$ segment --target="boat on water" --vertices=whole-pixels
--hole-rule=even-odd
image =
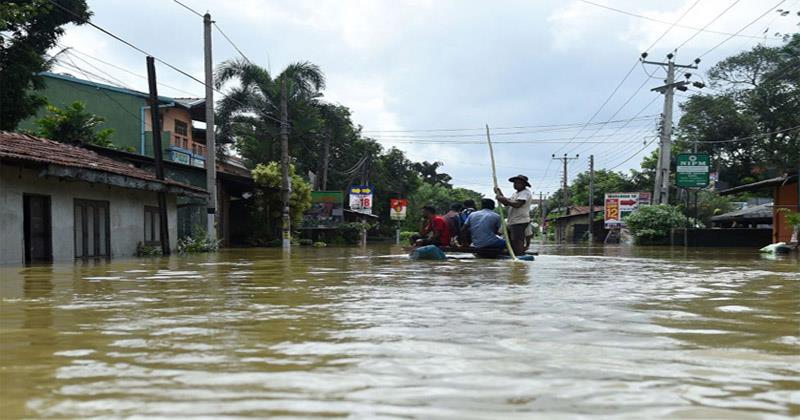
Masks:
[[[505,249],[492,249],[468,247],[454,247],[450,246],[444,247],[439,247],[434,245],[422,246],[424,247],[413,248],[409,247],[403,249],[409,251],[411,259],[432,260],[442,260],[446,259],[454,254],[458,255],[471,254],[477,258],[494,259],[510,259],[510,256]],[[533,261],[535,256],[539,253],[526,250],[525,254],[517,256],[517,259],[525,261]]]

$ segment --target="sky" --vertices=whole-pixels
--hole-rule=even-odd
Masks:
[[[627,172],[657,146],[657,119],[663,108],[663,96],[649,89],[663,84],[663,68],[638,64],[639,55],[647,49],[648,60],[663,61],[671,51],[680,65],[703,57],[691,80],[704,80],[706,72],[719,60],[759,44],[778,45],[774,32],[797,32],[796,19],[780,17],[773,9],[800,10],[800,0],[591,0],[644,18],[631,16],[577,0],[553,1],[401,0],[181,0],[199,13],[210,12],[214,21],[250,60],[278,74],[289,62],[310,61],[320,66],[327,78],[324,100],[349,106],[355,123],[386,147],[403,149],[412,160],[442,161],[455,186],[491,194],[492,177],[484,126],[490,125],[501,186],[511,189],[505,179],[518,173],[530,177],[533,193],[551,194],[559,188],[563,165],[551,155],[576,157],[568,163],[569,179],[588,168],[589,155],[594,155],[595,168]],[[157,57],[203,80],[203,19],[171,0],[88,0],[93,22]],[[58,48],[73,48],[53,70],[99,81],[103,78],[132,89],[147,92],[145,56],[88,25],[69,26]],[[204,95],[204,86],[159,64],[159,95],[180,97]],[[216,29],[213,34],[214,64],[240,56],[232,45]],[[691,92],[676,95],[674,122],[680,118],[679,105]],[[737,33],[744,36],[731,37],[710,31]]]

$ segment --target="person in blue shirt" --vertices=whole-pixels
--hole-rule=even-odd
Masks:
[[[481,199],[481,210],[471,213],[467,218],[462,228],[462,232],[470,235],[472,246],[478,249],[496,249],[505,247],[505,240],[498,235],[501,228],[501,219],[499,215],[494,212],[495,204],[494,200],[488,199]]]

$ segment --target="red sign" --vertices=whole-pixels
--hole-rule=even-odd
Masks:
[[[406,220],[407,199],[390,199],[390,220]]]

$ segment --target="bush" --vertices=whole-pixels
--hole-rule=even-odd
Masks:
[[[182,254],[189,253],[216,252],[219,248],[221,241],[219,240],[212,240],[208,238],[205,229],[198,226],[195,226],[192,231],[192,235],[177,240],[177,251]]]
[[[686,227],[686,218],[677,207],[666,205],[641,206],[638,210],[624,218],[624,222],[635,238],[637,243],[662,241],[668,238],[672,228]]]
[[[314,244],[314,241],[311,239],[300,239],[298,242],[300,246],[310,246]]]
[[[143,244],[142,242],[138,242],[136,250],[136,257],[146,257],[161,256],[162,252],[160,246],[154,246]]]
[[[411,236],[412,236],[419,233],[418,232],[410,231],[401,231],[400,234],[400,238],[401,242],[407,242],[409,241]]]

